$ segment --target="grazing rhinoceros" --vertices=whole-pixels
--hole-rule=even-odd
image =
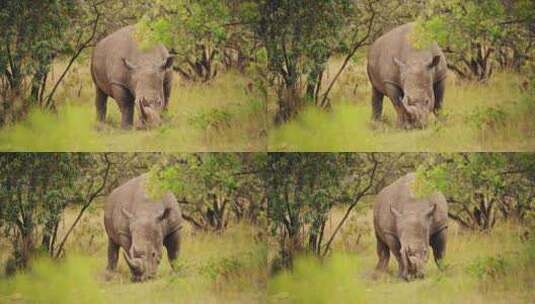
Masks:
[[[447,201],[442,193],[436,192],[427,197],[419,198],[414,195],[412,185],[415,180],[415,174],[411,173],[404,176],[385,188],[378,194],[374,207],[374,228],[377,241],[377,252],[379,259],[376,269],[386,271],[391,251],[399,263],[399,275],[408,281],[411,277],[421,278],[424,274],[424,268],[428,258],[428,247],[432,247],[435,260],[438,266],[444,256],[446,248],[448,210]]]
[[[144,188],[147,178],[145,174],[129,181],[115,189],[106,200],[104,212],[104,223],[108,238],[108,270],[115,270],[117,265],[119,248],[123,248],[123,255],[130,268],[133,281],[142,281],[154,277],[162,256],[162,245],[166,247],[168,258],[171,264],[177,257],[180,247],[180,231],[182,223],[182,216],[177,202],[173,194],[169,192],[165,193],[161,199],[155,200],[151,199]]]
[[[167,108],[171,90],[173,58],[164,46],[160,44],[147,51],[142,51],[133,38],[134,26],[127,26],[115,32],[98,42],[92,54],[91,69],[92,77],[96,87],[96,97],[95,101],[97,114],[97,119],[101,122],[105,121],[107,97],[110,96],[115,99],[121,112],[121,127],[127,128],[132,127],[135,107],[139,111],[141,125],[152,126],[160,123],[160,113]]]
[[[384,94],[391,99],[398,116],[398,122],[401,127],[425,127],[430,112],[437,114],[442,105],[445,88],[445,80],[447,73],[447,66],[445,56],[435,42],[429,48],[421,49],[416,49],[411,41],[411,34],[414,24],[405,24],[394,29],[380,37],[369,47],[367,72],[372,86],[372,117],[376,120],[381,119]]]

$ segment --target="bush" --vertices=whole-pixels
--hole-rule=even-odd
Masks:
[[[220,131],[230,126],[233,119],[233,115],[228,110],[224,109],[218,109],[214,108],[194,114],[188,119],[188,123],[193,126],[199,129],[207,131],[213,130],[216,131]]]
[[[466,122],[474,127],[478,129],[489,129],[496,132],[501,128],[505,126],[508,117],[508,113],[501,107],[498,106],[494,107],[486,107],[478,108],[467,117]]]
[[[468,266],[468,271],[479,279],[481,280],[485,280],[489,279],[496,280],[506,275],[511,265],[503,256],[498,256],[494,257],[490,256],[491,257],[481,257],[476,259],[472,264]]]
[[[363,287],[359,277],[354,275],[358,270],[359,263],[353,256],[345,255],[335,255],[330,257],[323,263],[313,257],[300,257],[295,260],[293,270],[284,272],[273,279],[268,288],[270,299],[276,302],[283,300],[289,303],[363,303]]]

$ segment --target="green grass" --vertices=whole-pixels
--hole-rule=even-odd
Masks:
[[[182,248],[176,264],[176,272],[172,270],[164,254],[157,278],[141,283],[131,283],[130,274],[124,259],[120,257],[117,271],[113,273],[106,272],[106,239],[102,221],[102,206],[93,209],[81,222],[68,242],[66,248],[66,259],[57,264],[45,259],[40,259],[33,263],[32,270],[8,279],[0,277],[0,303],[166,303],[264,303],[266,299],[266,255],[267,249],[264,242],[256,240],[260,228],[246,225],[234,225],[221,234],[193,231],[188,224],[183,230]],[[70,214],[62,225],[67,225],[73,220],[74,211]],[[3,251],[8,249],[6,240],[0,240],[0,247]]]
[[[518,236],[525,229],[517,224],[505,223],[500,225],[491,233],[481,233],[462,231],[454,223],[450,223],[448,246],[444,272],[438,269],[431,258],[427,265],[427,270],[425,279],[406,282],[397,277],[397,264],[394,258],[390,260],[388,272],[379,274],[374,271],[377,260],[375,249],[375,242],[372,230],[365,228],[371,225],[371,214],[358,217],[354,216],[351,221],[355,221],[364,227],[365,235],[357,242],[346,242],[359,232],[353,224],[346,225],[334,244],[332,255],[326,258],[323,262],[307,257],[298,258],[293,271],[278,274],[269,280],[268,303],[275,303],[477,303],[531,303],[535,297],[535,242],[522,242]],[[332,222],[332,226],[338,221],[341,212],[337,210]]]
[[[433,119],[428,127],[422,130],[402,130],[396,126],[396,114],[390,102],[385,96],[383,110],[384,121],[378,122],[371,122],[370,88],[363,65],[352,65],[345,72],[333,91],[331,98],[333,107],[330,111],[321,111],[314,107],[308,107],[293,121],[272,129],[269,134],[269,151],[398,151],[439,151],[443,152],[456,151],[532,151],[535,147],[535,123],[533,119],[535,112],[535,97],[521,91],[520,83],[526,78],[520,75],[504,72],[497,74],[486,84],[460,83],[452,73],[448,81],[442,116],[439,120]]]
[[[0,150],[9,151],[183,151],[264,151],[267,145],[266,132],[267,117],[262,100],[256,93],[246,92],[247,77],[232,71],[226,72],[207,84],[195,84],[184,82],[176,74],[170,103],[169,112],[163,125],[152,130],[131,130],[127,131],[120,129],[120,115],[117,105],[112,98],[108,98],[108,121],[103,125],[97,125],[94,104],[94,87],[90,77],[87,62],[75,67],[60,86],[55,98],[58,105],[58,114],[48,113],[38,110],[31,111],[25,120],[0,130]],[[61,65],[57,64],[58,72]],[[139,119],[136,112],[135,119]]]

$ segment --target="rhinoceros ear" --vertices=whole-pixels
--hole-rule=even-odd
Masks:
[[[394,56],[393,60],[396,65],[398,65],[398,66],[401,71],[405,70],[406,66],[407,65],[403,62],[399,60],[395,57]]]
[[[122,212],[128,219],[132,219],[133,217],[133,215],[128,211],[124,208],[122,208]]]
[[[399,211],[395,209],[391,204],[390,206],[390,212],[396,217],[400,217],[401,215]]]
[[[168,217],[170,213],[171,209],[170,208],[166,208],[157,216],[157,220],[160,221],[161,221]]]
[[[171,68],[173,64],[175,55],[169,55],[164,61],[161,66],[161,69],[164,70]]]
[[[438,65],[440,61],[440,57],[441,56],[437,55],[432,58],[431,63],[430,61],[427,65],[427,66],[430,70],[431,69]]]
[[[126,58],[122,58],[122,60],[124,64],[127,68],[131,70],[136,68],[136,66],[127,59]]]

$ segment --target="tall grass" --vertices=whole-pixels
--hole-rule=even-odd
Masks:
[[[187,225],[183,228],[182,248],[173,270],[166,259],[165,252],[156,279],[141,283],[132,283],[127,265],[121,256],[117,271],[112,273],[105,271],[107,260],[107,243],[102,221],[102,207],[92,209],[75,230],[66,247],[66,259],[59,262],[52,262],[45,258],[36,260],[32,265],[31,270],[11,278],[0,278],[0,303],[188,303],[264,303],[266,298],[266,257],[267,249],[265,243],[257,238],[261,228],[247,225],[234,225],[223,233],[197,232]],[[61,225],[67,227],[74,217],[74,211],[70,214]]]
[[[388,273],[376,273],[374,269],[377,261],[373,231],[365,228],[366,235],[349,247],[346,240],[359,231],[352,225],[346,225],[334,245],[332,255],[321,261],[305,257],[297,258],[295,270],[275,275],[269,282],[269,303],[276,303],[510,303],[531,303],[535,297],[535,267],[534,250],[535,240],[523,241],[519,237],[526,228],[512,223],[502,223],[491,233],[479,233],[460,230],[458,226],[451,222],[448,234],[448,244],[444,270],[439,270],[430,258],[425,279],[407,282],[397,277],[397,262],[391,256]],[[362,216],[356,215],[359,224],[368,227],[371,223],[371,212]],[[330,220],[335,224],[343,213],[336,209]],[[329,223],[326,229],[331,229],[333,225]],[[356,231],[347,231],[348,228]]]
[[[453,74],[449,75],[442,115],[440,119],[433,119],[428,127],[422,130],[402,130],[396,126],[396,114],[390,101],[384,97],[384,122],[371,122],[370,87],[363,64],[352,64],[343,75],[331,97],[332,111],[321,111],[313,107],[306,108],[295,120],[269,131],[269,150],[274,151],[439,151],[529,151],[535,149],[535,123],[533,119],[535,112],[535,96],[521,90],[521,84],[525,79],[520,75],[508,72],[498,73],[486,84],[465,83],[457,80]],[[336,66],[339,62],[333,61],[331,68]]]
[[[88,68],[89,61],[78,63],[60,86],[55,99],[59,111],[55,114],[33,110],[25,120],[0,130],[0,150],[17,151],[206,151],[256,151],[265,150],[267,144],[266,137],[267,119],[264,102],[257,93],[246,90],[248,81],[246,76],[233,71],[226,72],[209,83],[203,84],[184,82],[175,74],[169,110],[162,126],[151,130],[133,130],[125,131],[120,129],[120,113],[113,98],[108,98],[108,119],[104,125],[97,125],[94,103],[94,88]],[[61,63],[55,67],[60,71]],[[137,112],[134,119],[138,119]]]

